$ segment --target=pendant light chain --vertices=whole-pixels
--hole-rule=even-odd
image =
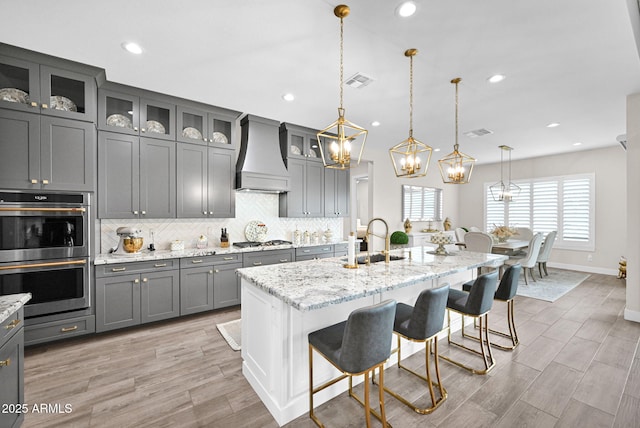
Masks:
[[[412,139],[413,135],[413,56],[410,56],[410,124],[409,135]]]
[[[339,93],[340,103],[340,110],[343,110],[343,19],[341,16],[340,21],[340,41],[339,46],[340,56],[339,79],[340,95]]]
[[[456,152],[459,149],[458,138],[458,89],[459,81],[456,81],[455,84],[456,89],[455,92],[455,148],[454,146]]]

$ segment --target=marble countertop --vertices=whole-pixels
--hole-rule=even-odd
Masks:
[[[426,247],[415,247],[407,249],[392,250],[390,254],[406,257],[401,260],[391,261],[388,266],[383,262],[374,263],[369,266],[360,265],[358,269],[348,269],[343,267],[346,261],[346,257],[338,257],[284,264],[237,269],[241,277],[300,311],[308,311],[410,285],[427,280],[438,278],[483,266],[500,266],[508,258],[502,255],[479,253],[464,251],[453,252],[448,256],[438,256],[427,253]]]
[[[21,294],[0,295],[0,323],[1,323],[8,319],[12,315],[25,305],[31,298],[31,293],[19,293]]]
[[[180,251],[159,250],[151,251],[144,249],[139,253],[130,255],[114,254],[98,254],[94,260],[94,265],[100,265],[131,262],[135,262],[176,258],[201,257],[213,255],[221,255],[225,254],[264,251],[283,249],[290,249],[328,245],[346,244],[348,241],[334,241],[336,242],[304,245],[295,245],[291,244],[243,248],[239,248],[231,246],[227,248],[217,247],[210,247],[203,249],[190,248]]]

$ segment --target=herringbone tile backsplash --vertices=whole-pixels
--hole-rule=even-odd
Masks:
[[[236,217],[227,219],[141,219],[137,220],[117,219],[106,219],[98,220],[97,225],[100,241],[97,247],[100,253],[106,253],[118,243],[118,237],[115,232],[118,227],[126,226],[141,229],[146,248],[151,241],[151,232],[153,232],[153,241],[156,248],[160,250],[169,249],[171,240],[183,240],[186,248],[194,248],[196,241],[200,235],[206,235],[209,239],[209,246],[219,246],[221,229],[226,227],[231,242],[247,241],[244,231],[248,223],[253,220],[263,221],[268,227],[268,240],[275,239],[281,239],[293,241],[293,232],[296,228],[301,231],[317,232],[321,235],[328,227],[333,231],[333,240],[341,240],[343,236],[343,218],[282,218],[278,216],[279,207],[277,194],[256,193],[244,193],[238,192],[236,196]]]

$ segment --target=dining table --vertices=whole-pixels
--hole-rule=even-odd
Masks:
[[[494,243],[492,247],[492,253],[506,255],[511,256],[528,247],[530,241],[524,240],[520,240],[510,239],[505,242]]]

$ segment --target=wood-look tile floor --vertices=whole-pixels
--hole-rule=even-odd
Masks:
[[[625,303],[625,282],[614,277],[595,274],[553,304],[523,297],[516,297],[516,322],[521,344],[514,352],[494,351],[498,366],[487,375],[473,375],[442,360],[440,368],[449,397],[432,415],[418,415],[386,394],[387,419],[397,428],[412,427],[635,427],[640,426],[640,356],[638,352],[640,324],[625,321],[622,316]],[[38,403],[71,405],[71,413],[27,414],[24,427],[277,427],[276,423],[242,375],[240,352],[232,351],[216,329],[215,324],[239,318],[238,307],[230,309],[79,339],[27,348],[25,352],[25,400],[30,405]],[[317,408],[317,414],[328,427],[364,426],[363,409],[344,394]],[[423,405],[427,404],[428,392],[410,375],[391,367],[385,373],[386,383]],[[507,306],[497,301],[490,316],[490,324],[503,326]],[[478,360],[446,345],[446,340],[440,342],[440,353],[453,353],[472,364]],[[307,415],[290,422],[287,427],[315,427]],[[423,351],[407,359],[407,365],[424,369]],[[372,387],[372,398],[374,403],[378,388]]]

